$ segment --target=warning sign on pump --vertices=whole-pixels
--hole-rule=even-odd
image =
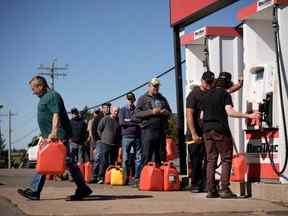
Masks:
[[[273,5],[273,0],[258,0],[257,3],[257,12],[258,12],[264,9]]]

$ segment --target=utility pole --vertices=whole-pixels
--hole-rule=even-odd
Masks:
[[[41,75],[45,75],[50,77],[51,79],[51,89],[54,89],[54,81],[57,76],[63,76],[63,77],[67,75],[64,73],[58,73],[55,71],[60,70],[65,70],[69,67],[68,66],[66,63],[65,67],[56,67],[56,63],[57,59],[55,58],[50,66],[46,67],[41,64],[40,65],[38,68],[40,70],[45,70],[49,72],[42,72],[38,73]]]
[[[17,114],[13,114],[10,109],[7,116],[7,114],[1,114],[0,116],[5,116],[7,117],[8,115],[8,134],[9,132],[8,141],[8,167],[10,170],[11,166],[11,158],[12,142],[12,129],[11,122],[12,116],[14,116]]]

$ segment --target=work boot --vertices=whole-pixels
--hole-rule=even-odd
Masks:
[[[36,192],[34,192],[29,188],[25,189],[18,189],[17,192],[22,196],[27,198],[31,200],[40,200],[40,194]]]
[[[233,193],[230,189],[231,188],[226,188],[228,189],[222,190],[219,192],[220,198],[227,199],[233,199],[237,198],[237,195]]]
[[[82,200],[84,198],[89,196],[93,191],[87,186],[86,185],[84,189],[81,189],[77,188],[75,192],[76,193],[72,195],[67,197],[66,200],[67,201],[73,201]]]

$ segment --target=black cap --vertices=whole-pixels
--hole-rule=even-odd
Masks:
[[[201,79],[205,81],[213,81],[215,77],[214,73],[210,71],[205,71],[207,72],[204,72]]]
[[[72,114],[79,114],[79,112],[77,108],[72,108],[71,111]]]
[[[107,102],[104,103],[100,106],[106,106],[111,107],[111,103]]]
[[[216,81],[216,86],[226,88],[224,89],[230,88],[233,84],[232,80],[231,82],[232,77],[231,73],[227,72],[220,72],[219,76]]]
[[[227,72],[220,72],[218,79],[219,79],[223,80],[227,83],[231,82],[232,77],[231,73]]]
[[[133,92],[130,92],[126,94],[126,98],[129,100],[131,100],[135,101],[135,96]]]
[[[95,115],[96,114],[98,114],[102,111],[99,109],[100,108],[94,110]]]

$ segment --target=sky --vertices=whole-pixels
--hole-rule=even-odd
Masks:
[[[4,106],[0,111],[0,124],[2,136],[8,144],[8,116],[2,116],[8,114],[10,109],[13,114],[11,123],[12,133],[12,147],[18,149],[25,148],[32,138],[39,133],[37,122],[37,105],[39,98],[32,94],[28,81],[39,72],[44,72],[37,69],[40,64],[48,67],[56,58],[56,67],[62,67],[68,64],[68,69],[59,72],[68,74],[64,77],[60,77],[55,80],[55,90],[62,95],[67,110],[70,111],[72,107],[77,107],[80,111],[85,106],[91,107],[118,96],[140,85],[168,69],[174,65],[173,36],[172,29],[170,25],[169,0],[84,0],[0,0],[0,25],[1,29],[0,40],[0,104]],[[254,0],[241,0],[236,3],[187,27],[184,32],[188,33],[207,25],[236,26],[239,22],[235,15],[238,9],[249,4]],[[173,111],[176,112],[176,95],[174,70],[161,78],[161,86],[160,91],[168,100]],[[146,91],[147,87],[143,87],[135,92],[137,98]],[[126,103],[123,97],[112,104],[122,106]],[[185,77],[185,70],[182,75]]]

